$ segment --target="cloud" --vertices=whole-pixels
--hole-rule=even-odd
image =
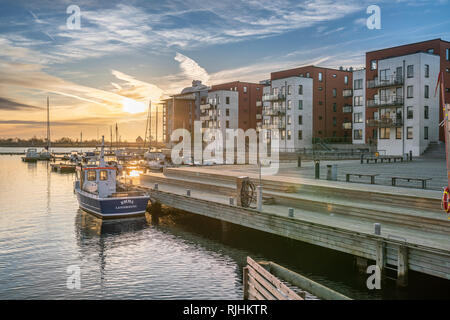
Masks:
[[[137,101],[142,101],[148,103],[149,99],[153,102],[159,102],[165,93],[165,91],[154,84],[138,80],[132,76],[126,74],[116,70],[112,70],[111,72],[116,78],[125,82],[125,83],[121,85],[114,83],[111,84],[115,87],[114,92],[122,96],[125,96],[133,99]]]
[[[38,107],[34,106],[17,102],[14,101],[6,98],[0,97],[0,110],[15,110],[34,109],[41,109]]]
[[[200,80],[205,84],[209,82],[209,75],[207,71],[196,62],[192,59],[178,52],[177,52],[175,57],[174,59],[180,63],[180,67],[182,71],[182,75],[184,75],[187,79],[194,80]]]

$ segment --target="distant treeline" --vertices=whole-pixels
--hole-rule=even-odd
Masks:
[[[27,139],[14,138],[0,139],[0,147],[27,147],[31,146],[40,147],[44,147],[47,145],[47,141],[48,140],[34,137],[33,138]],[[94,139],[90,140],[82,141],[82,143],[77,139],[73,140],[73,139],[67,137],[63,137],[63,138],[51,141],[51,147],[93,147],[101,145],[101,140]],[[112,145],[115,147],[143,147],[144,143],[131,142],[123,141],[117,143],[114,141]],[[111,146],[111,141],[105,141],[105,146]],[[146,146],[148,147],[148,141]]]

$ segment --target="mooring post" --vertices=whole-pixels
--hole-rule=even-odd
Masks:
[[[364,154],[361,154],[360,159],[361,164],[363,164],[364,158]]]
[[[398,264],[397,285],[402,287],[406,287],[408,283],[408,247],[401,245],[398,250]]]
[[[412,161],[412,150],[410,150],[409,153],[409,160]]]
[[[294,216],[294,208],[290,208],[289,207],[288,212],[289,217],[293,218]]]
[[[315,161],[314,159],[315,165],[315,179],[320,179],[320,160],[316,159]]]
[[[249,290],[248,281],[248,267],[244,267],[243,270],[243,298],[244,300],[248,300],[248,288]]]
[[[158,183],[155,183],[154,186],[154,190],[158,190]]]
[[[257,189],[257,209],[258,211],[262,211],[262,204],[263,200],[262,193],[262,186],[260,185],[256,187]]]
[[[298,160],[297,158],[298,162],[298,167],[301,167],[301,162],[302,164],[301,160],[301,156],[298,156]]]
[[[191,195],[191,190],[189,189],[187,189],[186,194],[189,198]]]
[[[229,204],[232,206],[234,206],[234,197],[229,197]]]
[[[158,224],[159,222],[159,218],[161,215],[161,204],[162,203],[155,201],[151,203],[150,211],[152,223]]]

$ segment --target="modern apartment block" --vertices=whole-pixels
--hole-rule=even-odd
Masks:
[[[271,78],[272,82],[290,77],[301,77],[313,79],[312,93],[306,93],[312,95],[313,116],[312,121],[312,133],[314,140],[327,139],[331,141],[342,142],[351,142],[352,130],[352,98],[353,94],[352,87],[352,80],[353,74],[352,70],[336,69],[325,68],[313,66],[308,66],[271,73]]]
[[[444,73],[444,80],[446,85],[445,94],[445,100],[450,102],[450,42],[439,39],[431,40],[384,49],[368,52],[366,54],[366,81],[377,80],[384,76],[385,72],[380,72],[379,61],[384,59],[403,56],[420,52],[425,52],[429,54],[433,54],[438,56],[440,61],[440,71]],[[377,141],[378,128],[373,126],[366,126],[366,142],[372,142]],[[378,91],[378,87],[372,88],[367,87],[366,92],[367,100],[373,100]],[[368,106],[367,110],[368,118],[378,109]],[[439,132],[439,137],[441,141],[444,141],[444,132],[442,127]],[[441,122],[443,119],[443,114],[440,110],[439,117]],[[432,79],[436,84],[437,77]]]
[[[310,77],[302,77],[298,75],[272,80],[270,85],[264,86],[263,105],[263,129],[279,129],[279,147],[280,151],[287,151],[302,148],[311,148],[313,135],[313,79]],[[272,132],[268,132],[268,138],[270,141]]]
[[[365,69],[353,71],[353,114],[352,118],[353,124],[352,126],[353,130],[353,144],[365,144],[365,138],[366,116],[366,103],[365,94],[366,86]]]
[[[402,155],[411,151],[414,156],[421,155],[426,149],[431,141],[437,142],[439,138],[439,97],[433,94],[440,68],[440,59],[438,55],[423,52],[422,52],[378,60],[378,77],[374,80],[368,80],[367,87],[378,92],[371,98],[367,100],[367,126],[377,128],[377,149],[390,155]]]

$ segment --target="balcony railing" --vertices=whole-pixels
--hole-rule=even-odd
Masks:
[[[353,95],[353,90],[351,89],[346,89],[344,90],[343,91],[343,97],[352,97]]]
[[[285,124],[281,122],[280,123],[274,124],[263,124],[262,127],[264,129],[283,129],[285,128]]]
[[[351,130],[352,128],[352,123],[350,122],[344,122],[343,125],[342,124],[344,130]]]
[[[403,77],[401,76],[391,76],[389,77],[380,79],[370,80],[367,83],[368,88],[378,88],[396,86],[402,86],[404,82]]]
[[[367,107],[382,107],[397,106],[401,106],[405,103],[403,97],[398,97],[394,95],[390,96],[387,96],[376,99],[370,100],[367,101]]]
[[[200,121],[207,121],[212,120],[212,116],[208,115],[204,116],[200,116]]]
[[[286,110],[283,108],[279,108],[279,107],[277,108],[273,108],[267,109],[262,113],[266,116],[278,116],[282,115],[286,113]]]
[[[276,94],[267,94],[263,95],[263,101],[276,101],[285,100],[285,95],[280,93]]]
[[[261,107],[262,105],[262,101],[256,101],[256,107]]]
[[[353,107],[349,105],[345,105],[343,108],[343,113],[352,113],[353,111]]]
[[[200,106],[200,110],[207,110],[211,108],[212,107],[211,104],[207,103],[209,104],[201,104]]]
[[[257,120],[261,120],[262,119],[262,115],[260,114],[256,114],[256,118]]]
[[[368,119],[367,121],[367,125],[371,127],[399,127],[403,126],[403,122],[402,118],[383,118],[381,119]]]

